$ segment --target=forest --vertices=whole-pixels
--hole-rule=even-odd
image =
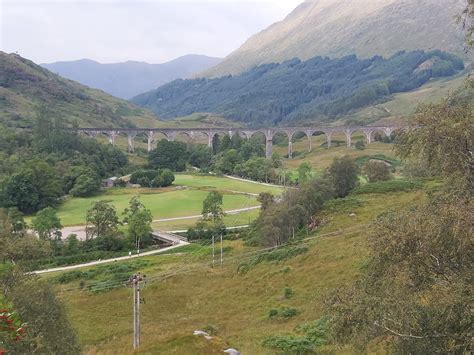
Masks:
[[[427,52],[419,50],[410,52],[400,52],[387,59],[380,56],[375,56],[369,59],[360,59],[353,55],[337,59],[317,57],[304,61],[295,58],[279,64],[275,63],[261,65],[239,75],[209,79],[203,78],[174,81],[155,90],[136,96],[132,102],[151,110],[164,119],[188,115],[195,112],[209,112],[216,113],[251,126],[290,124],[310,118],[314,121],[330,121],[359,108],[386,101],[393,93],[405,92],[418,88],[433,78],[451,76],[464,69],[463,61],[458,57],[438,50]]]

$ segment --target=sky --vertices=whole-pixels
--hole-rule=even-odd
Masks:
[[[161,63],[186,54],[201,54],[219,57],[224,57],[244,43],[246,39],[277,21],[281,20],[295,8],[303,0],[104,0],[0,0],[0,50],[6,52],[17,52],[22,56],[38,63],[46,63],[87,58],[103,63],[110,63],[131,60],[153,63]]]

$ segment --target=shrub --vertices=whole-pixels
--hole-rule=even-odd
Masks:
[[[354,190],[353,194],[384,193],[402,191],[409,191],[422,188],[423,184],[419,181],[401,180],[392,180],[388,181],[382,181],[363,185]]]
[[[265,261],[272,261],[279,262],[296,256],[307,252],[310,249],[306,246],[297,246],[288,248],[280,249],[260,254],[254,257],[248,262],[243,263],[239,264],[238,269],[238,273],[245,273],[253,266]]]
[[[312,322],[302,325],[297,327],[297,331],[304,333],[306,338],[312,342],[316,346],[321,346],[327,344],[327,338],[329,330],[329,318],[325,316]]]
[[[278,310],[276,309],[270,309],[269,313],[268,314],[268,318],[271,319],[276,318],[278,315]]]
[[[282,318],[288,319],[293,317],[296,316],[299,312],[296,308],[286,307],[284,308],[282,308],[279,313]]]
[[[62,284],[71,282],[79,279],[83,277],[84,275],[82,271],[78,270],[71,270],[73,271],[66,272],[60,275],[55,278],[56,281]]]
[[[312,343],[307,338],[289,335],[287,336],[270,336],[265,338],[262,345],[266,347],[277,349],[281,351],[285,354],[308,354],[314,352],[314,347]]]
[[[364,167],[363,171],[366,176],[369,182],[386,181],[391,179],[391,170],[390,166],[386,163],[381,161],[372,161],[367,162]]]
[[[159,170],[139,170],[135,172],[131,175],[130,182],[134,184],[138,184],[143,187],[164,187],[169,186],[175,181],[175,177],[171,170],[167,169]]]
[[[333,183],[337,197],[345,197],[357,186],[358,182],[359,168],[353,159],[348,156],[345,156],[340,158],[335,158],[333,162],[328,169],[328,173]]]
[[[273,348],[278,350],[285,354],[306,354],[313,353],[317,347],[327,344],[327,335],[329,331],[329,318],[323,317],[315,321],[299,326],[295,329],[299,333],[303,333],[303,336],[287,335],[270,336],[264,339],[263,346]]]
[[[364,141],[360,140],[355,143],[355,148],[359,150],[363,150],[365,149],[365,145]]]
[[[294,291],[289,287],[285,287],[284,290],[284,298],[288,299],[292,297],[294,295]]]

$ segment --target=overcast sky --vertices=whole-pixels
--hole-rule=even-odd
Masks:
[[[200,54],[223,57],[238,47],[251,35],[282,19],[298,5],[302,0],[142,0],[48,0],[0,0],[0,50],[7,52],[15,52],[38,63],[89,58],[104,63],[132,60],[161,63],[186,54]]]

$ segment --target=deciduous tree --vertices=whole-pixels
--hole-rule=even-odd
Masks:
[[[37,213],[33,221],[33,228],[38,234],[41,239],[49,240],[54,237],[56,239],[60,239],[62,234],[61,235],[61,230],[62,226],[59,218],[56,213],[56,210],[50,207],[47,207]]]
[[[334,159],[328,170],[328,174],[334,185],[336,194],[339,197],[344,197],[348,195],[357,185],[358,181],[358,176],[360,172],[359,168],[353,159],[348,156],[343,157]]]
[[[117,233],[118,231],[119,220],[117,216],[116,210],[114,206],[110,204],[110,201],[102,200],[95,203],[87,212],[86,219],[87,224],[86,227],[86,233],[87,239],[92,239],[95,237],[104,237],[112,235]]]

